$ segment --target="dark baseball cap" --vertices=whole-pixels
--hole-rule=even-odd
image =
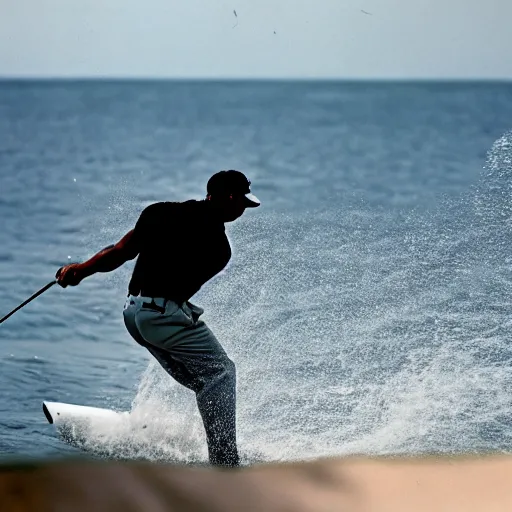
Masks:
[[[240,194],[245,196],[246,207],[257,207],[261,204],[258,198],[252,194],[250,188],[251,182],[242,172],[235,170],[223,170],[213,175],[209,180],[207,184],[207,194],[214,196],[228,196],[231,194]]]

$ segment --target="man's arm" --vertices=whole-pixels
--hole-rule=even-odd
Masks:
[[[88,260],[82,263],[73,264],[60,268],[56,275],[57,282],[63,287],[69,286],[76,286],[85,278],[99,272],[103,273],[113,271],[122,265],[127,261],[135,258],[139,253],[140,249],[133,235],[134,230],[131,230],[118,242],[114,245],[109,246],[105,248]]]
[[[138,254],[139,250],[133,242],[133,234],[134,230],[131,230],[118,242],[114,245],[108,246],[88,260],[80,265],[82,274],[87,277],[98,272],[109,272],[114,270],[123,265],[126,261],[134,259]]]

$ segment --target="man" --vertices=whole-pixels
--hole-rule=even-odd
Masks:
[[[128,290],[129,295],[124,310],[125,326],[134,340],[147,349],[176,381],[194,391],[206,433],[210,464],[224,466],[238,466],[239,462],[236,440],[236,383],[235,366],[213,334],[200,318],[204,310],[188,301],[203,285],[225,268],[231,257],[231,248],[225,232],[225,223],[234,221],[244,213],[245,209],[260,206],[259,200],[250,193],[250,181],[240,171],[230,170],[216,173],[208,181],[206,199],[200,201],[162,202],[152,204],[143,210],[133,230],[129,231],[117,244],[105,248],[86,262],[68,265],[59,269],[55,278],[62,287],[78,285],[83,279],[98,272],[110,272],[138,256]]]

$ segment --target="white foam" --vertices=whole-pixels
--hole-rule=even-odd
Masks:
[[[209,284],[193,300],[205,308],[205,319],[238,366],[238,420],[240,449],[251,460],[292,460],[352,453],[409,453],[498,449],[506,445],[511,436],[512,407],[510,403],[509,300],[512,284],[507,263],[511,240],[503,238],[510,226],[511,134],[507,134],[492,147],[480,184],[458,202],[441,205],[437,211],[394,216],[351,204],[303,215],[289,215],[260,212],[243,218],[228,229],[235,248],[235,258],[227,273]],[[193,394],[177,384],[152,362],[141,378],[132,408],[131,426],[124,425],[115,432],[93,431],[86,442],[106,446],[112,453],[122,444],[124,452],[138,457],[206,461],[204,434]]]

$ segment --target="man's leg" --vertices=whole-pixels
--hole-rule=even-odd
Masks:
[[[237,466],[239,462],[236,439],[236,371],[234,363],[230,360],[212,333],[202,321],[201,336],[208,337],[211,348],[209,352],[198,353],[194,348],[193,343],[189,346],[185,343],[172,351],[171,357],[185,371],[181,374],[187,374],[192,376],[193,387],[191,387],[196,393],[197,404],[203,421],[207,439],[210,463],[215,465],[232,466]],[[196,331],[196,335],[200,334]]]
[[[198,318],[203,311],[190,303],[178,309],[171,304],[164,313],[141,310],[135,302],[125,309],[124,316],[127,329],[136,341],[147,348],[160,364],[176,381],[195,392],[198,406],[206,433],[210,463],[214,465],[238,466],[239,460],[236,443],[236,375],[235,366],[209,328]]]

